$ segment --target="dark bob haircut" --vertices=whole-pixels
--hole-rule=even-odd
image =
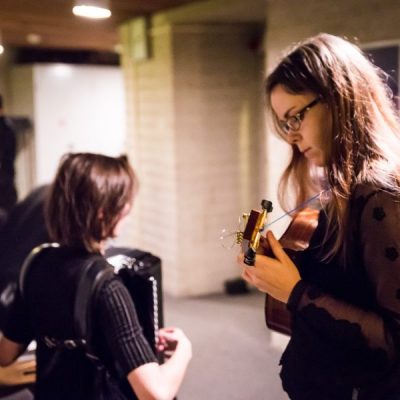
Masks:
[[[114,228],[120,219],[127,204],[131,206],[137,187],[137,178],[125,155],[115,158],[98,154],[86,153],[66,154],[62,159],[54,181],[50,189],[45,209],[46,224],[49,232],[50,238],[65,246],[85,248],[88,252],[98,252],[100,243],[113,235]]]

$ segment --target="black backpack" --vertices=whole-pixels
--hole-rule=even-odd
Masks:
[[[74,329],[76,337],[60,340],[45,336],[43,339],[44,344],[50,348],[54,348],[56,352],[72,351],[80,348],[95,367],[93,394],[93,398],[100,400],[126,400],[129,398],[134,398],[123,393],[120,387],[120,383],[110,373],[93,348],[91,317],[91,311],[97,295],[106,279],[114,275],[114,270],[105,260],[102,256],[98,255],[91,256],[83,267],[79,280],[74,305]],[[39,253],[41,253],[48,248],[60,247],[58,243],[45,243],[33,249],[24,262],[22,266],[19,281],[19,286],[22,297],[24,297],[24,293],[25,279],[30,266]]]

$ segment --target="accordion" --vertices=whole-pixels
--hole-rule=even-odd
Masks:
[[[156,347],[157,333],[159,329],[164,326],[163,315],[162,282],[161,262],[160,258],[150,253],[135,249],[119,247],[111,247],[106,250],[105,256],[107,260],[114,268],[115,272],[121,279],[128,290],[131,296],[135,306],[139,321],[143,329],[144,335],[150,344],[160,363],[163,362],[162,354],[158,353]]]

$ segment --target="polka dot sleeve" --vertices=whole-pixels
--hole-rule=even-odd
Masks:
[[[386,338],[386,350],[394,357],[396,353],[391,338],[396,338],[400,327],[400,204],[400,200],[391,193],[380,191],[373,194],[364,208],[360,224],[361,246],[363,250],[362,258],[371,284],[382,319],[382,330],[387,333]],[[385,347],[382,342],[381,347]]]
[[[400,203],[399,198],[388,192],[380,190],[371,190],[359,196],[363,204],[359,210],[353,210],[352,220],[357,219],[357,212],[360,212],[358,235],[353,242],[355,255],[353,265],[348,266],[349,270],[356,271],[351,281],[351,292],[357,292],[359,282],[357,277],[363,275],[370,286],[371,307],[360,307],[338,295],[329,294],[315,283],[304,280],[296,287],[289,299],[288,308],[292,313],[298,326],[310,335],[315,335],[316,343],[324,342],[336,354],[340,354],[346,361],[354,364],[354,371],[365,371],[364,382],[371,374],[385,374],[400,361]]]

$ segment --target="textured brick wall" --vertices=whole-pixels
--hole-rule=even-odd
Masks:
[[[222,227],[236,227],[237,216],[243,211],[259,204],[263,177],[261,155],[264,150],[262,127],[260,90],[263,70],[262,57],[248,47],[252,29],[247,26],[164,26],[153,28],[151,38],[153,51],[150,60],[134,63],[128,59],[128,48],[124,53],[124,67],[128,88],[129,150],[142,182],[141,189],[125,238],[130,245],[150,250],[162,257],[164,265],[164,287],[167,292],[177,295],[198,294],[221,291],[225,280],[239,274],[235,265],[235,252],[228,252],[220,247],[218,239]],[[122,30],[122,35],[127,34],[127,25]]]
[[[285,164],[288,149],[267,130],[266,145],[263,140],[262,105],[262,77],[264,69],[261,57],[250,50],[248,44],[252,28],[236,25],[177,25],[158,15],[151,30],[152,53],[148,60],[135,63],[129,58],[128,24],[121,29],[125,45],[123,57],[128,102],[129,152],[142,182],[141,190],[124,239],[127,244],[150,250],[163,257],[165,291],[178,295],[206,293],[221,290],[223,281],[236,275],[234,254],[222,251],[218,243],[219,230],[223,227],[234,227],[235,216],[248,208],[257,206],[262,195],[272,199],[275,205],[274,218],[281,214],[275,198],[277,181]],[[322,31],[358,38],[361,43],[398,39],[399,6],[397,0],[364,1],[330,0],[271,0],[265,9],[267,32],[265,39],[266,70],[272,66],[284,48],[293,42]],[[274,227],[278,235],[288,221]]]
[[[175,253],[176,231],[175,215],[176,191],[175,183],[174,140],[173,89],[170,29],[166,28],[154,33],[152,37],[152,57],[148,60],[136,63],[127,56],[122,57],[127,91],[128,136],[127,145],[129,155],[141,181],[139,194],[131,216],[130,222],[126,228],[125,241],[130,245],[153,252],[163,258],[164,265],[169,265]],[[129,24],[122,28],[122,35],[129,35]],[[130,41],[124,39],[127,48]],[[126,54],[130,50],[126,48]]]
[[[175,53],[179,61],[175,70],[178,146],[177,158],[181,166],[178,170],[177,181],[179,209],[179,238],[192,238],[182,249],[180,267],[182,271],[184,291],[190,293],[221,290],[224,279],[237,275],[234,252],[229,253],[221,249],[217,237],[222,227],[234,227],[238,215],[252,206],[259,206],[261,186],[260,156],[263,150],[262,129],[260,122],[261,105],[260,90],[262,60],[248,49],[249,32],[247,27],[195,27],[175,27]]]

